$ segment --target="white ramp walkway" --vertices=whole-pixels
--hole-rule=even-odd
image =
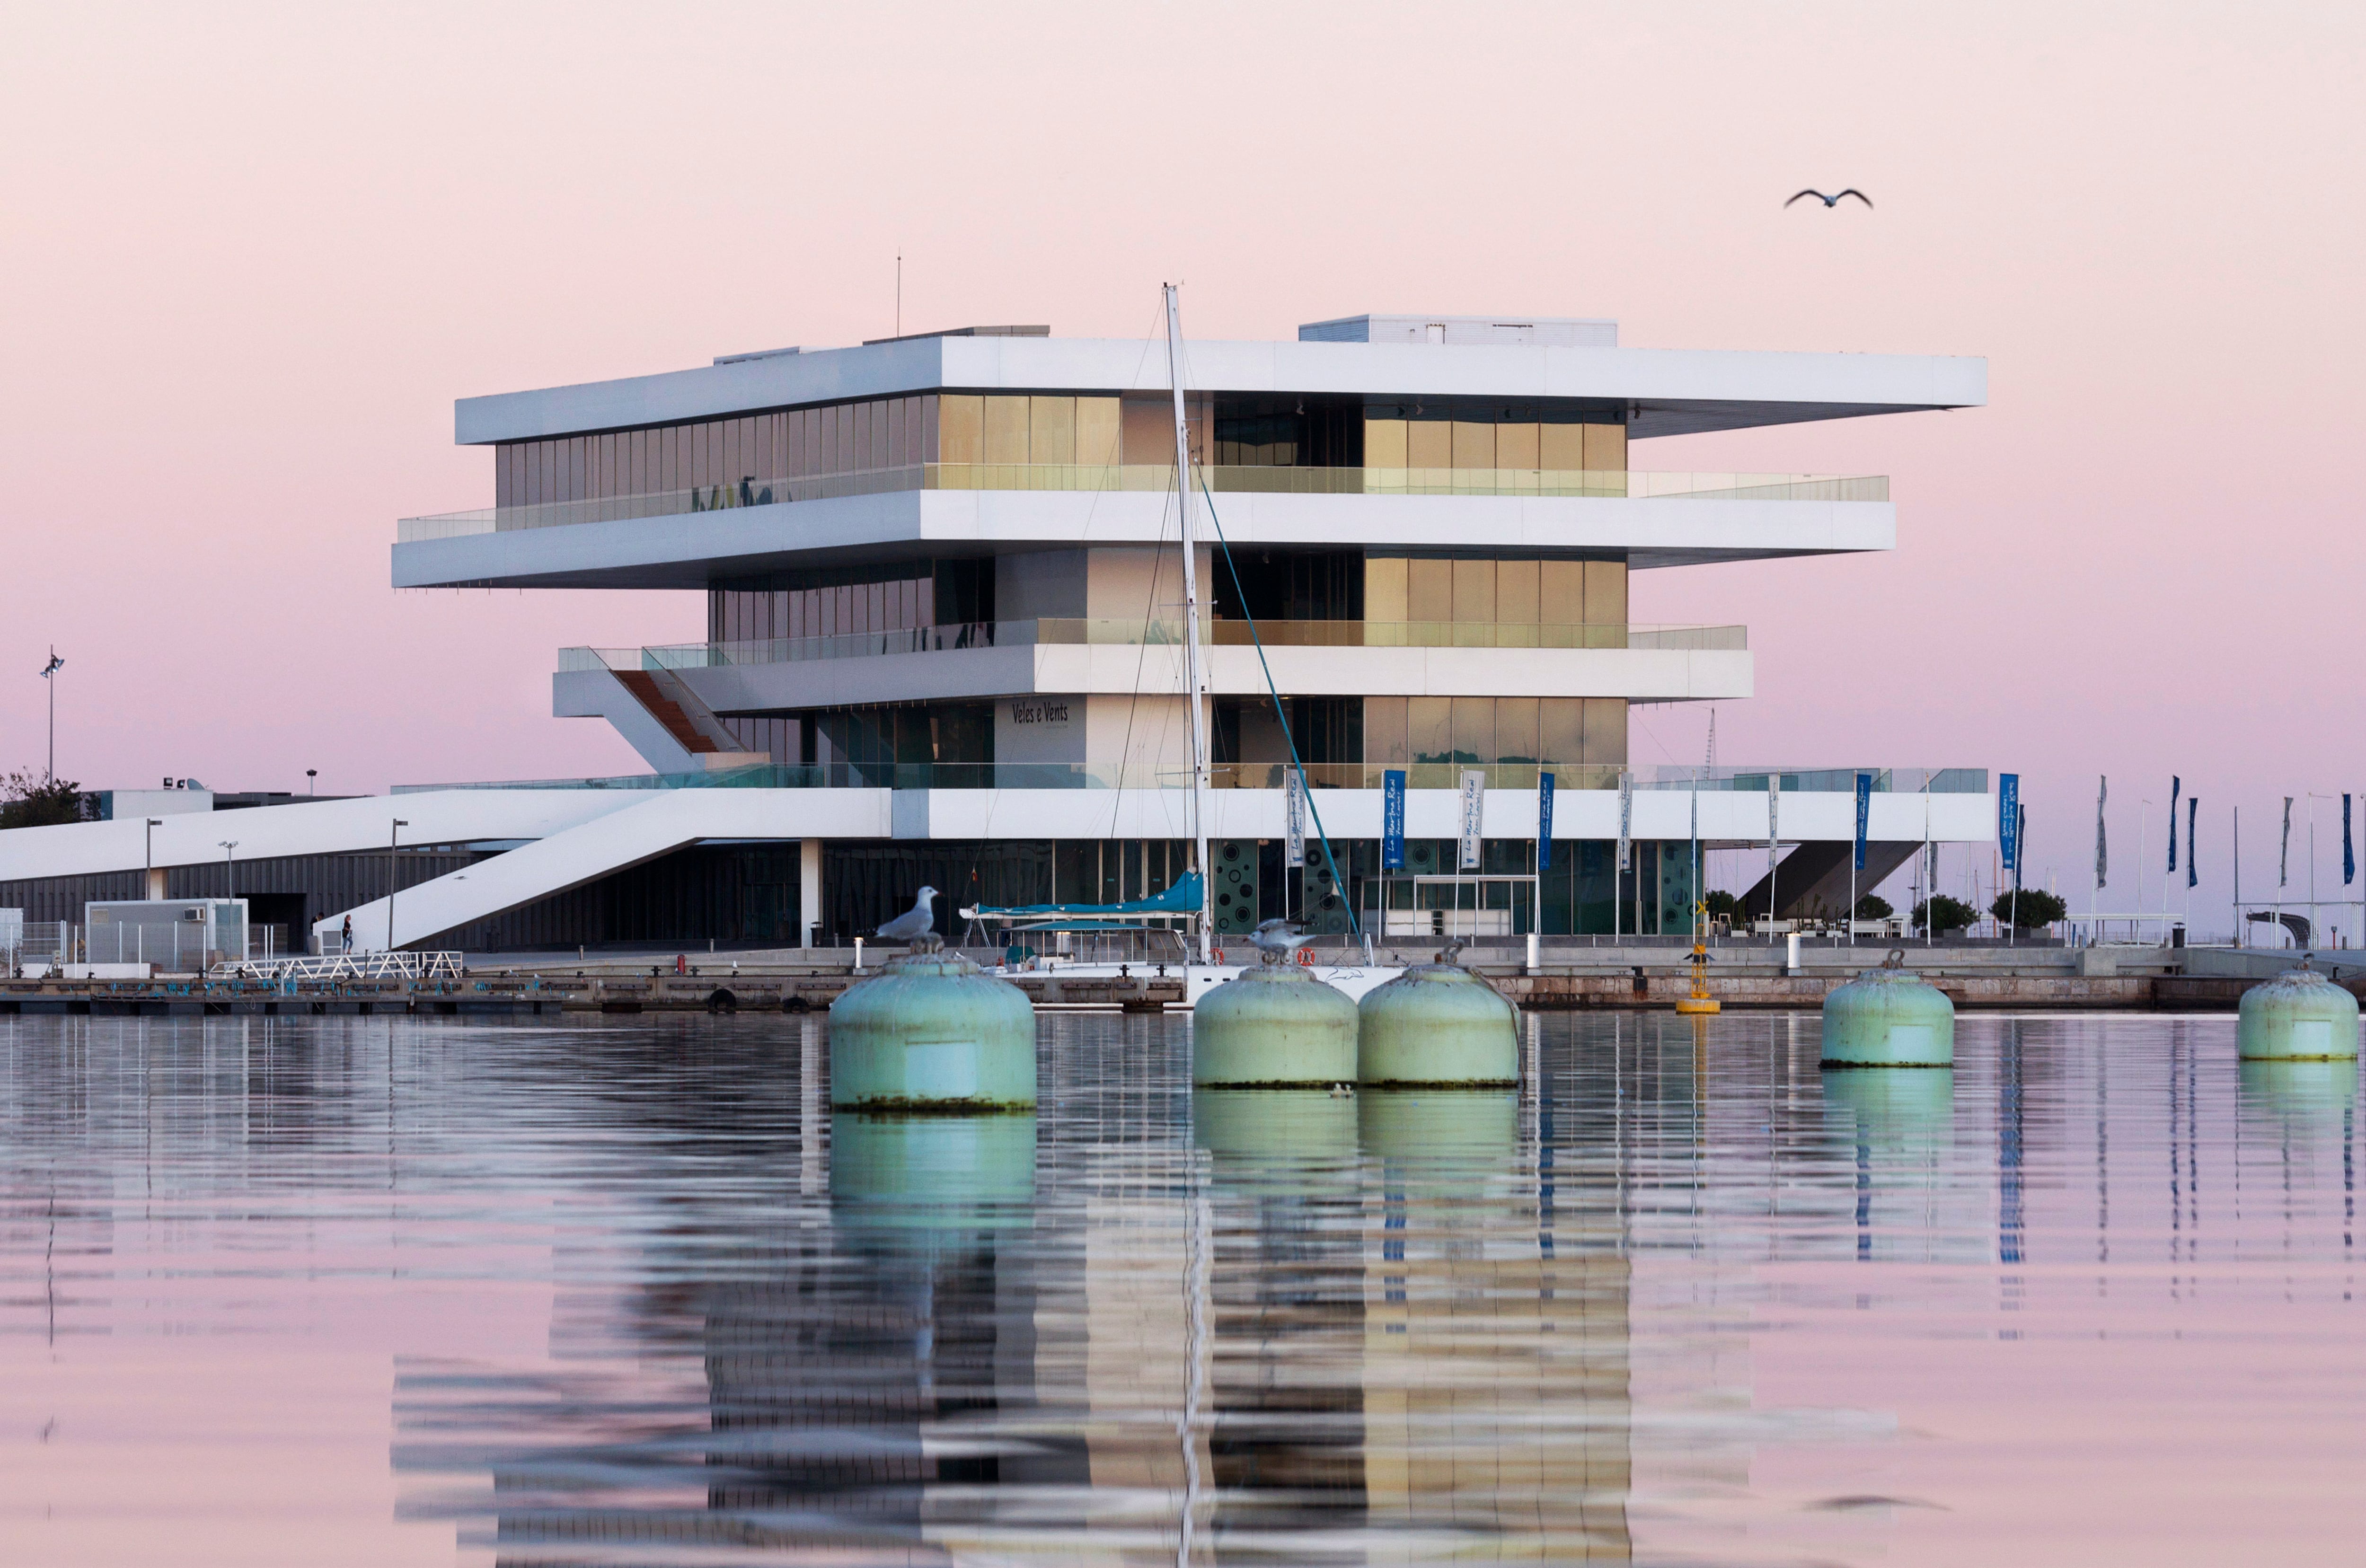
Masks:
[[[392,943],[406,946],[588,883],[704,840],[801,840],[808,838],[883,838],[889,835],[890,791],[712,788],[649,792],[625,807],[451,874],[399,892],[393,899]],[[332,934],[351,914],[356,951],[375,951],[388,945],[388,900],[381,898],[315,922],[314,931]]]

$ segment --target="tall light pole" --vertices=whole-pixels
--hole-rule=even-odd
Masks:
[[[217,843],[225,850],[226,880],[225,885],[225,899],[234,899],[234,852],[239,840],[221,840]]]
[[[393,819],[390,826],[389,844],[387,951],[390,953],[394,949],[394,904],[396,886],[397,866],[396,859],[400,828],[410,825],[405,819]]]
[[[317,769],[307,769],[306,773],[308,784],[308,795],[313,795],[316,791]]]
[[[152,861],[152,829],[163,824],[161,819],[146,818],[144,822],[143,881],[141,888],[141,899],[152,899],[155,895]]]
[[[48,661],[39,673],[48,684],[48,763],[44,782],[54,782],[55,677],[66,662],[55,653],[54,645],[51,646]]]

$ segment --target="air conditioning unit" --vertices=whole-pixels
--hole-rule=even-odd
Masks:
[[[203,923],[207,919],[207,910],[202,907],[191,907],[184,909],[181,913],[181,919],[187,922]]]

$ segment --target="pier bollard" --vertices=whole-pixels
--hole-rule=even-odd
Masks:
[[[1355,1001],[1295,964],[1267,964],[1251,968],[1201,996],[1195,1006],[1192,1025],[1192,1082],[1196,1087],[1308,1088],[1356,1082],[1358,1075],[1358,1009]]]
[[[1953,1059],[1954,1007],[1944,994],[1904,967],[1903,950],[1892,950],[1885,963],[1835,989],[1825,999],[1822,1014],[1821,1065],[1828,1067],[1949,1067]]]
[[[2238,1055],[2245,1061],[2357,1060],[2360,1047],[2360,1008],[2355,997],[2310,966],[2310,957],[2304,956],[2300,965],[2245,992],[2239,1001]]]
[[[956,954],[915,950],[890,962],[841,994],[829,1007],[830,1090],[832,1107],[884,1111],[1009,1111],[1033,1108],[1037,1098],[1034,1011],[1024,993]]]

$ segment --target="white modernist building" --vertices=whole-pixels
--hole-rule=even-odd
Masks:
[[[729,355],[695,370],[461,400],[456,437],[492,453],[492,506],[399,524],[395,585],[701,590],[708,637],[691,645],[559,650],[554,713],[612,723],[652,770],[635,779],[460,787],[245,812],[242,857],[349,855],[399,842],[445,846],[456,860],[431,876],[397,875],[391,940],[525,946],[630,936],[828,942],[862,933],[935,885],[949,936],[968,904],[1114,903],[1156,894],[1188,870],[1194,833],[1188,703],[1200,702],[1212,761],[1203,822],[1219,931],[1287,911],[1328,931],[1570,932],[1677,929],[1692,898],[1692,842],[1765,843],[1797,846],[1775,885],[1782,911],[1843,903],[1856,768],[1774,771],[1738,771],[1633,778],[1627,739],[1629,705],[1747,697],[1754,677],[1744,627],[1638,625],[1628,615],[1630,574],[1697,563],[1893,548],[1896,517],[1883,477],[1661,472],[1637,461],[1651,437],[1984,403],[1984,361],[1941,357],[1622,349],[1607,321],[1363,316],[1304,326],[1294,343],[1186,342],[1181,357],[1203,617],[1186,630],[1167,344],[1051,337],[1043,327],[980,327],[844,347]],[[0,837],[0,886],[208,860],[212,829],[172,819],[23,830]],[[1995,813],[1982,772],[1874,769],[1875,881],[1923,842],[1988,841]],[[1336,863],[1287,864],[1284,775],[1295,751]],[[314,902],[305,920],[387,941],[384,904]],[[1483,773],[1482,864],[1459,866],[1459,784]],[[1383,785],[1396,773],[1406,788],[1403,864],[1383,864]],[[1621,776],[1632,779],[1630,869],[1616,870]],[[1541,775],[1554,781],[1550,852],[1538,853]],[[1186,637],[1197,639],[1201,691],[1187,691]]]

